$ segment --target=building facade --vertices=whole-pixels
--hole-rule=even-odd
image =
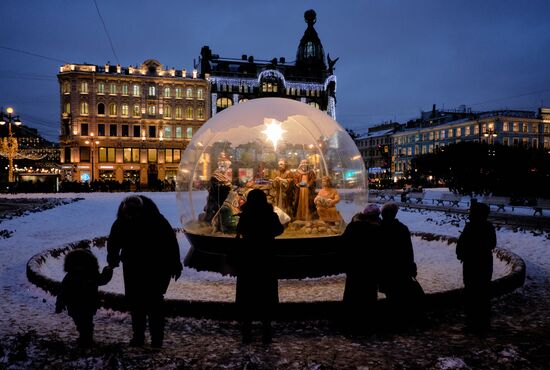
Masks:
[[[312,10],[307,10],[304,16],[307,24],[307,28],[299,43],[295,61],[288,63],[284,57],[262,60],[243,54],[240,59],[223,58],[216,54],[206,45],[202,48],[198,66],[201,76],[209,81],[211,92],[209,98],[212,116],[230,106],[252,99],[262,97],[282,97],[297,100],[313,106],[328,113],[332,118],[336,120],[336,77],[334,73],[334,66],[338,58],[332,60],[328,54],[325,59],[324,48],[314,27],[316,20],[316,13]]]
[[[369,128],[367,134],[361,136],[356,139],[356,143],[361,154],[365,162],[365,167],[368,173],[370,183],[379,183],[383,180],[390,179],[391,175],[390,171],[391,167],[391,155],[393,151],[393,134],[400,128],[400,124],[395,122],[389,122]]]
[[[414,156],[430,153],[439,148],[464,141],[483,142],[508,146],[516,146],[521,145],[527,147],[550,149],[550,108],[541,108],[538,112],[518,110],[499,110],[484,112],[465,112],[465,117],[454,120],[439,120],[434,124],[430,124],[430,120],[423,119],[415,121],[411,124],[403,125],[401,130],[393,134],[393,147],[391,169],[394,180],[407,176],[407,171],[411,168],[411,161]]]
[[[160,181],[174,182],[182,152],[194,134],[209,117],[209,84],[198,76],[197,71],[188,72],[184,69],[166,68],[156,60],[148,60],[139,66],[122,67],[109,65],[69,64],[62,66],[58,75],[61,109],[60,159],[63,177],[67,180],[77,181],[114,180],[119,182],[126,181],[137,185],[152,186]]]

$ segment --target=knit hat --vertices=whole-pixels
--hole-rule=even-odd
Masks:
[[[380,214],[380,210],[378,206],[375,204],[371,203],[370,205],[369,203],[363,211],[363,214],[371,216],[377,216]]]

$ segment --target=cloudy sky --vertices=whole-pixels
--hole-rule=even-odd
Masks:
[[[299,41],[306,27],[303,17],[304,10],[313,8],[317,13],[316,28],[326,51],[334,58],[339,57],[335,72],[338,78],[337,103],[337,119],[345,127],[364,133],[369,126],[390,120],[405,121],[418,116],[421,110],[431,110],[432,104],[452,110],[463,104],[475,110],[506,108],[535,110],[542,105],[550,107],[550,0],[511,1],[507,0],[366,0],[358,1],[300,0],[262,1],[258,0],[208,1],[164,0],[149,1],[135,0],[1,0],[2,28],[0,35],[0,107],[13,106],[27,125],[37,128],[45,137],[56,141],[59,129],[59,96],[56,75],[64,62],[76,63],[138,65],[147,59],[156,59],[166,66],[191,69],[203,45],[209,45],[213,52],[223,57],[239,57],[243,54],[253,55],[258,59],[284,58],[293,62]]]

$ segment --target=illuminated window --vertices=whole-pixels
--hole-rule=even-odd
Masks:
[[[140,86],[138,85],[133,85],[133,96],[140,96]]]
[[[170,87],[165,87],[164,90],[164,97],[167,98],[171,98],[171,91]]]
[[[197,99],[200,100],[204,100],[204,93],[203,89],[199,88],[198,90],[197,88]]]
[[[99,82],[101,83],[98,83],[98,94],[104,94],[105,92],[105,84],[103,82]]]
[[[524,133],[528,133],[528,125],[527,123],[523,123],[522,126],[522,132]]]
[[[197,108],[197,119],[200,120],[204,120],[204,109],[202,107],[198,107],[200,108]]]
[[[147,149],[147,158],[149,163],[156,163],[157,161],[157,149]]]
[[[176,87],[175,90],[175,94],[177,99],[181,99],[183,96],[182,88],[178,87]]]
[[[109,115],[112,116],[116,116],[117,114],[117,108],[116,104],[112,103],[110,104],[109,105]]]
[[[462,128],[457,128],[456,131],[456,137],[460,137],[462,134]]]
[[[140,105],[136,104],[133,106],[133,110],[132,113],[133,117],[139,117],[141,116],[140,109]]]
[[[509,130],[509,123],[507,122],[503,122],[503,132],[508,132]]]
[[[472,126],[474,127],[474,135],[478,135],[479,133],[479,126],[477,125]]]
[[[182,134],[182,127],[180,126],[176,126],[175,132],[175,136],[177,139],[181,139],[183,137]]]
[[[182,110],[181,106],[176,106],[175,111],[175,118],[178,119],[182,119]]]
[[[80,114],[83,115],[88,115],[88,103],[83,101],[80,105]]]
[[[139,163],[139,148],[124,148],[123,151],[123,162],[126,163]]]
[[[189,99],[193,98],[193,92],[192,88],[187,88],[186,93],[186,98]]]
[[[466,126],[464,129],[465,133],[465,136],[469,136],[470,134],[470,126]]]
[[[168,163],[179,163],[181,158],[181,150],[179,149],[166,149],[165,154],[165,162]]]
[[[453,129],[449,129],[448,132],[447,138],[448,136],[448,138],[452,138],[453,136]]]
[[[186,119],[190,120],[194,118],[194,112],[193,107],[187,107],[186,110]]]
[[[316,102],[312,102],[314,101],[308,103],[309,105],[314,107],[318,109],[320,109],[319,106],[320,105]]]
[[[115,95],[117,93],[116,84],[114,83],[110,83],[109,88],[109,92],[111,95]]]
[[[233,105],[233,101],[229,98],[223,97],[217,98],[216,105],[218,109],[218,110],[223,109],[224,109]]]
[[[164,138],[169,139],[173,138],[172,137],[172,126],[168,125],[165,125],[164,128]]]
[[[304,58],[308,58],[315,57],[316,53],[315,52],[315,47],[313,43],[314,42],[308,41],[305,46],[304,51]]]
[[[71,112],[71,108],[70,103],[65,103],[64,108],[64,113],[70,114]]]
[[[80,87],[80,92],[83,94],[87,94],[88,92],[88,82],[84,81],[82,81]]]
[[[62,86],[62,90],[63,94],[69,94],[70,92],[70,86],[69,82],[65,81],[67,82],[64,82]]]
[[[148,105],[148,114],[151,115],[156,115],[156,105]]]
[[[148,91],[148,95],[151,96],[156,96],[156,87],[154,86],[149,86]]]
[[[128,95],[128,85],[124,84],[123,86],[122,84],[122,95]]]
[[[122,116],[127,117],[129,114],[129,108],[128,104],[122,104],[121,108],[121,112]]]
[[[519,124],[518,122],[514,122],[513,125],[513,132],[517,133],[518,131],[519,133]]]
[[[99,162],[115,162],[115,148],[111,148],[101,147],[99,149]]]
[[[163,116],[168,119],[172,118],[172,110],[170,105],[165,105],[164,107],[164,111]]]
[[[538,131],[538,124],[532,124],[531,128],[531,132],[534,133],[538,133],[539,129]]]
[[[193,128],[191,127],[187,127],[186,130],[186,138],[188,139],[192,139],[193,133]]]

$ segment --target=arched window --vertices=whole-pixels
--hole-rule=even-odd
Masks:
[[[133,117],[140,117],[141,115],[140,110],[140,106],[139,104],[135,104],[133,107]]]
[[[177,99],[181,99],[182,97],[182,88],[178,87],[176,87],[175,90],[175,94]]]
[[[97,106],[97,114],[100,115],[105,115],[105,104],[103,103],[99,103]]]
[[[194,111],[193,107],[187,107],[186,110],[186,119],[190,120],[194,118]]]
[[[114,95],[115,95],[117,91],[116,92],[117,88],[116,90],[116,84],[114,83],[110,83],[109,88],[109,94]]]
[[[172,118],[172,110],[170,105],[165,105],[164,108],[164,118]]]
[[[140,96],[140,86],[138,85],[133,85],[133,96]]]
[[[192,88],[187,88],[186,91],[186,98],[189,99],[193,98],[193,92]]]
[[[80,114],[83,115],[88,115],[88,103],[83,101],[80,105]]]
[[[309,105],[314,107],[318,109],[320,109],[319,104],[316,102],[312,101],[308,103]]]
[[[204,120],[204,108],[200,107],[198,108],[197,109],[197,119],[200,120]]]
[[[104,94],[105,92],[105,84],[103,82],[99,82],[101,83],[98,83],[98,94]]]
[[[204,93],[203,89],[199,88],[198,90],[197,88],[197,99],[200,100],[204,100]]]
[[[165,87],[164,90],[164,97],[166,98],[170,98],[171,96],[171,91],[170,87]]]
[[[156,105],[151,104],[153,105],[148,105],[148,114],[151,115],[156,115]]]
[[[229,98],[223,97],[217,98],[216,105],[218,109],[218,110],[223,109],[224,109],[233,105],[233,101]]]
[[[148,95],[151,96],[156,96],[156,87],[154,86],[149,86],[148,91]]]
[[[112,103],[110,104],[109,105],[109,115],[112,116],[116,116],[117,114],[117,108],[116,104]]]
[[[83,94],[87,94],[88,92],[88,82],[84,81],[82,81],[81,84],[80,88],[80,92]]]
[[[182,119],[182,110],[181,106],[176,106],[175,113],[175,118],[178,119]]]
[[[128,117],[129,113],[129,108],[128,104],[122,104],[121,109],[122,116],[127,117]]]

